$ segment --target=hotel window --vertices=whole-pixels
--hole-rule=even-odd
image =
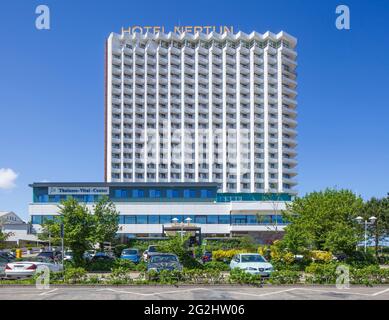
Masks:
[[[230,224],[230,216],[228,215],[219,215],[219,224]]]
[[[207,218],[207,223],[210,224],[218,224],[218,217],[217,215],[213,216],[214,215],[208,215]]]
[[[160,222],[160,224],[167,224],[172,222],[171,220],[171,216],[169,215],[161,215],[159,216]]]
[[[206,224],[207,222],[207,216],[195,216],[195,221],[193,222],[200,224]]]
[[[196,192],[195,190],[185,189],[184,192],[184,198],[192,198],[196,197]]]
[[[149,192],[150,198],[160,198],[161,196],[161,192],[162,191],[158,190],[151,189]]]
[[[148,223],[151,224],[159,224],[159,216],[157,215],[149,215],[148,219]]]
[[[116,198],[127,198],[128,196],[128,192],[127,190],[117,189],[116,191],[115,189],[114,196]]]
[[[167,198],[177,198],[179,197],[179,193],[178,190],[170,189],[168,189],[167,192]]]
[[[34,215],[32,216],[31,217],[31,223],[34,224],[42,224],[42,216],[38,215]]]
[[[39,195],[38,198],[38,202],[48,202],[49,197],[47,196],[49,195]]]
[[[214,195],[213,194],[211,190],[203,189],[201,191],[201,198],[210,198]]]
[[[136,216],[137,224],[147,224],[147,215],[138,215]]]
[[[248,215],[247,218],[247,224],[258,224],[258,220],[256,215]]]
[[[144,198],[144,190],[139,189],[135,189],[133,190],[132,191],[132,197],[135,198]]]
[[[247,222],[246,216],[244,215],[235,215],[237,216],[232,216],[232,224],[246,224]]]
[[[125,220],[123,215],[120,215],[118,218],[118,223],[120,224],[124,224],[125,222]]]
[[[135,224],[136,222],[136,216],[132,215],[130,216],[123,216],[125,217],[124,219],[124,223],[127,224]]]

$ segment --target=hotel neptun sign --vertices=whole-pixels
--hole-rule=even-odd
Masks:
[[[221,33],[221,34],[226,32],[229,33],[233,33],[233,26],[214,26],[208,25],[206,26],[175,26],[171,31],[178,34],[187,33],[203,33],[208,34],[212,32]],[[122,33],[131,33],[129,34],[138,33],[142,34],[149,33],[155,34],[160,33],[165,33],[170,31],[166,29],[165,30],[165,26],[140,26],[134,25],[136,26],[131,26],[127,28],[122,27]]]

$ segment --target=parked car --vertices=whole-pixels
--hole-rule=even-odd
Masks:
[[[115,259],[114,256],[106,252],[96,252],[96,254],[91,258],[91,262],[102,261],[110,261]]]
[[[0,258],[2,258],[9,261],[12,261],[16,259],[15,255],[14,255],[10,252],[5,251],[1,251],[0,254]]]
[[[123,259],[129,260],[135,263],[139,263],[141,256],[141,254],[139,250],[135,248],[129,248],[122,250],[122,252],[120,258]]]
[[[272,264],[266,261],[266,260],[262,255],[254,253],[242,253],[234,256],[230,263],[230,268],[232,269],[239,268],[250,274],[258,274],[262,276],[269,276],[274,271]]]
[[[92,257],[96,254],[96,250],[87,250],[86,252],[89,254],[90,258],[94,258]]]
[[[202,256],[201,259],[203,263],[210,262],[212,259],[212,253],[207,251],[205,251]]]
[[[183,267],[178,258],[177,255],[169,253],[150,253],[148,261],[147,270],[148,271],[155,271],[159,272],[163,270],[168,270],[170,271],[175,270],[182,271]]]
[[[0,278],[3,278],[5,275],[5,268],[7,264],[8,263],[13,261],[15,259],[11,259],[9,256],[4,254],[0,254]]]
[[[33,276],[36,272],[37,268],[42,265],[48,267],[51,272],[59,272],[63,270],[63,265],[52,261],[52,259],[48,258],[40,258],[36,258],[36,260],[32,259],[27,261],[11,262],[7,263],[5,267],[5,278],[23,278]]]
[[[146,249],[143,253],[143,257],[144,261],[147,261],[149,258],[150,254],[155,253],[159,252],[158,251],[158,246],[154,245],[149,245],[147,251]]]
[[[60,251],[42,251],[36,256],[39,258],[47,258],[52,260],[53,261],[60,260],[62,255]]]
[[[69,250],[70,251],[65,251],[64,254],[64,261],[71,261],[73,258],[73,252]],[[84,252],[83,256],[86,261],[90,261],[92,258],[88,251]]]

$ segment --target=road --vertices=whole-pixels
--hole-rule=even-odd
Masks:
[[[170,286],[99,286],[92,287],[68,286],[52,286],[48,289],[44,290],[29,286],[0,286],[0,300],[96,300],[201,300],[300,300],[389,300],[389,286],[363,287],[352,287],[349,289],[338,289],[334,286],[266,286],[261,288],[257,287],[243,286],[182,286],[178,287]]]

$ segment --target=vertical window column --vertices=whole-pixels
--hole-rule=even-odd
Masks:
[[[264,50],[264,108],[264,189],[265,193],[269,191],[269,153],[268,149],[269,139],[269,112],[268,97],[269,93],[268,86],[269,86],[268,79],[268,49],[269,43]]]

